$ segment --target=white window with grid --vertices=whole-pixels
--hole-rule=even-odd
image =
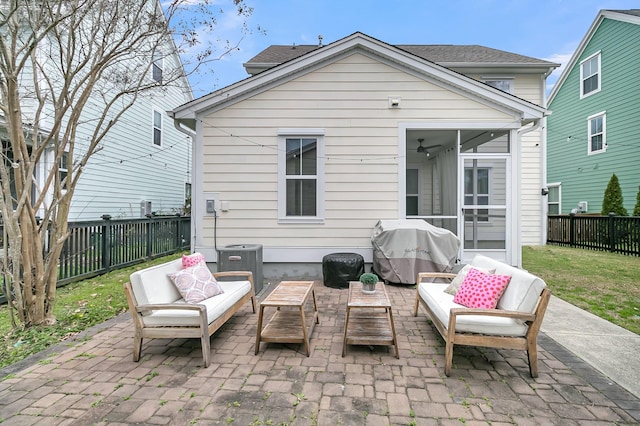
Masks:
[[[280,129],[278,141],[279,158],[278,171],[278,207],[280,223],[323,223],[324,187],[324,160],[323,156],[324,134],[324,129]]]
[[[162,84],[163,78],[163,71],[164,65],[162,51],[156,50],[153,55],[152,70],[152,79],[158,83]]]
[[[601,90],[601,69],[600,52],[598,52],[581,62],[580,67],[580,83],[581,81],[580,94],[581,98],[585,97],[598,92]]]
[[[152,125],[153,123],[153,133],[152,135],[153,145],[160,147],[162,146],[162,140],[163,118],[163,114],[158,110],[154,109],[153,112]]]
[[[605,112],[602,112],[588,117],[588,155],[606,152],[606,116]]]
[[[547,185],[548,192],[547,197],[548,214],[553,215],[561,214],[561,184],[557,183]]]
[[[493,87],[508,93],[513,94],[513,78],[490,78],[488,77],[483,79],[483,82]]]
[[[465,167],[464,173],[465,201],[465,205],[490,205],[490,169],[481,167]],[[465,221],[469,222],[476,220],[479,222],[489,222],[489,209],[476,209],[469,213],[465,214]]]

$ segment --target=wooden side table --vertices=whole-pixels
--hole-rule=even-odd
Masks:
[[[313,281],[282,281],[260,304],[255,347],[255,354],[258,355],[260,342],[291,343],[304,343],[307,356],[310,356],[309,340],[315,325],[319,323],[319,317],[315,292],[313,286]],[[263,329],[263,322],[264,310],[268,307],[276,308],[275,312]],[[308,324],[305,312],[305,306],[311,297],[313,305],[310,324]]]
[[[396,358],[399,358],[399,353],[396,334],[390,301],[385,286],[382,282],[377,282],[375,293],[363,293],[362,288],[362,283],[358,281],[352,281],[349,285],[349,291],[345,323],[342,356],[346,355],[347,345],[386,345],[395,347]]]

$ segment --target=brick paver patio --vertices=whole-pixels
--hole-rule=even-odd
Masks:
[[[539,379],[530,378],[525,352],[455,347],[452,377],[443,376],[444,344],[422,312],[413,318],[414,289],[408,286],[388,286],[399,340],[400,358],[396,360],[393,347],[350,346],[346,357],[342,358],[342,336],[348,290],[328,288],[316,281],[320,320],[312,335],[310,357],[305,356],[301,345],[263,343],[259,355],[254,355],[257,316],[248,304],[212,337],[212,365],[203,369],[199,339],[153,339],[144,342],[141,362],[132,362],[132,324],[127,314],[105,325],[89,339],[80,339],[62,347],[28,367],[13,366],[15,372],[0,382],[0,419],[4,425],[272,425],[571,425],[639,424],[640,420],[640,400],[602,375],[543,334],[540,338]]]

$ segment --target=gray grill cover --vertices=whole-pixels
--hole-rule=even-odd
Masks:
[[[394,283],[415,284],[418,272],[450,272],[457,259],[460,242],[456,235],[448,230],[434,226],[420,219],[408,219],[404,220],[380,220],[374,228],[371,239],[373,247],[373,269],[381,279]]]

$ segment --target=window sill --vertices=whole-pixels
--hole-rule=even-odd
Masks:
[[[324,218],[314,217],[285,217],[283,218],[279,218],[278,221],[279,224],[324,224]]]
[[[601,90],[602,89],[598,89],[594,90],[585,94],[581,92],[580,95],[580,99],[584,99],[589,97],[595,94],[600,92]]]

